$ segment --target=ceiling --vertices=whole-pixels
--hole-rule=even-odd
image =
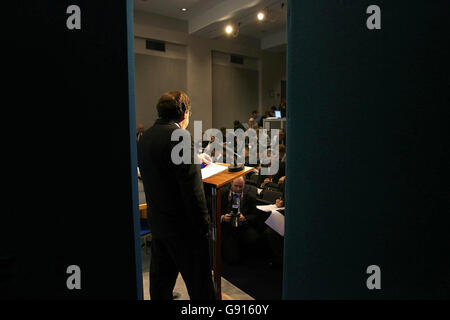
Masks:
[[[277,48],[279,50],[286,47],[286,24],[287,0],[134,0],[135,10],[152,13],[168,17],[187,21],[189,26],[189,33],[198,36],[213,39],[225,38],[224,29],[227,24],[232,23],[235,27],[239,26],[239,35],[260,40],[262,44],[262,49]],[[259,22],[256,18],[256,13],[262,9],[266,9],[267,17],[263,22]],[[187,8],[188,12],[182,12],[180,8]]]
[[[191,18],[197,13],[205,11],[210,9],[216,6],[220,3],[227,0],[134,0],[134,6],[135,10],[159,14],[164,16],[178,19],[187,21]],[[186,8],[189,10],[186,12],[182,12],[180,8]]]

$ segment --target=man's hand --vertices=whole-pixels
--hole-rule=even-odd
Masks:
[[[199,158],[203,165],[204,164],[206,166],[212,163],[213,162],[211,158],[208,154],[204,153],[198,155]]]
[[[276,206],[279,208],[284,207],[284,201],[280,199],[277,199],[276,202]]]
[[[222,217],[222,221],[229,223],[230,223],[232,215],[228,213],[228,214],[223,215]]]
[[[240,214],[239,221],[242,222],[246,221],[246,220],[245,216],[241,213]]]
[[[283,176],[278,180],[278,184],[284,183],[285,182],[286,176]]]

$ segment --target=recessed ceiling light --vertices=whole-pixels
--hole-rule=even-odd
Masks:
[[[227,25],[225,29],[225,31],[227,34],[231,34],[233,31],[233,26],[229,25]]]
[[[180,10],[183,12],[187,12],[189,10],[186,8],[181,8]]]
[[[259,13],[258,11],[257,17],[259,21],[260,21],[264,20],[265,16],[265,13],[261,11]]]

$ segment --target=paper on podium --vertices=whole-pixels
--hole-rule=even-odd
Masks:
[[[284,230],[285,218],[282,214],[275,210],[274,210],[269,217],[265,222],[271,228],[282,236],[284,237]]]
[[[255,170],[255,168],[253,167],[245,166],[244,169],[246,171],[253,170],[251,169]]]
[[[205,167],[206,168],[201,169],[202,178],[203,180],[215,175],[223,171],[227,170],[227,167],[225,166],[220,165],[212,163]]]
[[[257,206],[257,210],[258,209],[265,212],[272,212],[279,209],[284,209],[284,207],[282,208],[278,208],[275,204],[271,204],[269,205],[263,205]]]

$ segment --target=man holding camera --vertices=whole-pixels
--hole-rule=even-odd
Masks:
[[[225,189],[222,193],[221,204],[221,210],[222,214],[221,218],[222,244],[222,256],[225,261],[230,264],[234,264],[239,263],[244,255],[244,251],[255,245],[260,237],[256,227],[256,200],[245,186],[245,181],[243,177],[234,179],[229,190]]]

